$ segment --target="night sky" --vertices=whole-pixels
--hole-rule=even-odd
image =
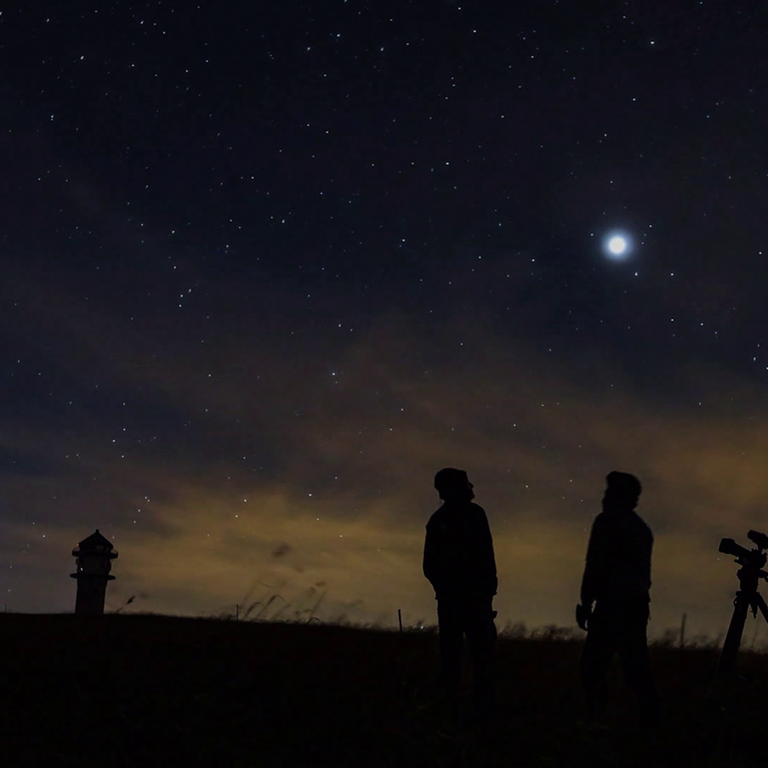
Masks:
[[[766,11],[760,3],[561,1],[527,3],[349,0],[313,2],[31,2],[7,5],[0,15],[0,132],[1,207],[0,589],[8,611],[72,611],[74,602],[72,547],[98,527],[118,549],[106,607],[177,614],[221,615],[258,602],[250,616],[395,623],[435,622],[433,592],[420,572],[424,525],[439,503],[431,481],[441,466],[466,468],[494,532],[500,579],[499,622],[572,625],[587,540],[609,470],[632,471],[645,485],[638,510],[656,533],[651,633],[659,634],[688,614],[689,633],[716,635],[727,627],[738,567],[716,550],[723,535],[747,544],[747,529],[768,530],[768,173]]]

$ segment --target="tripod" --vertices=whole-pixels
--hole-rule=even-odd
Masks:
[[[732,617],[717,667],[716,676],[717,681],[721,682],[726,678],[733,676],[735,670],[737,654],[740,646],[748,609],[752,611],[753,617],[757,617],[758,609],[768,624],[768,606],[762,596],[758,591],[758,584],[760,579],[768,580],[768,572],[762,569],[766,562],[766,554],[754,550],[749,553],[751,562],[744,562],[741,557],[736,561],[743,565],[737,574],[741,588],[736,593],[734,601],[734,609]]]

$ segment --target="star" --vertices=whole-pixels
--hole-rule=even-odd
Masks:
[[[627,247],[627,242],[623,237],[619,236],[614,236],[609,240],[608,247],[610,252],[615,255],[620,255],[624,253]]]
[[[607,234],[603,240],[603,249],[606,256],[612,260],[619,261],[626,259],[630,254],[632,250],[632,240],[626,233],[614,231]]]

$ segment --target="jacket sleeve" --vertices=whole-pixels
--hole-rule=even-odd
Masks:
[[[480,556],[485,576],[484,580],[490,595],[496,595],[498,586],[498,580],[492,536],[485,511],[481,507],[480,542]]]
[[[588,544],[585,568],[582,581],[580,595],[581,603],[586,606],[591,606],[596,598],[596,594],[603,582],[606,572],[610,545],[606,523],[602,515],[598,515],[593,523]]]
[[[423,560],[423,571],[424,575],[436,589],[436,583],[439,579],[438,547],[437,534],[433,527],[427,524]]]

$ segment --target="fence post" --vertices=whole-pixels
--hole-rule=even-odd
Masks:
[[[401,609],[398,609],[399,630],[402,634],[403,629],[402,620]]]
[[[680,631],[680,640],[679,644],[681,649],[685,647],[685,634],[687,614],[683,612]]]

